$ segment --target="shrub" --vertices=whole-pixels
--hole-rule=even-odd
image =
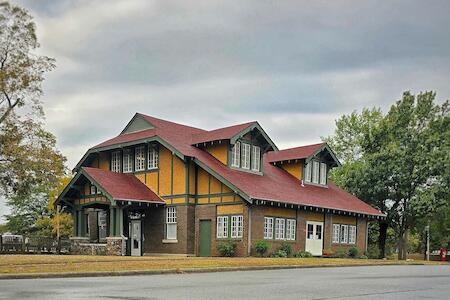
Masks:
[[[286,252],[287,256],[291,256],[290,255],[292,252],[292,248],[291,244],[287,243],[282,243],[280,247],[279,246],[278,250],[282,250],[282,251]]]
[[[334,252],[333,257],[342,258],[348,257],[347,256],[348,253],[347,250],[343,248],[339,248]]]
[[[326,257],[333,257],[334,255],[334,251],[332,249],[328,248],[329,249],[324,249],[323,252],[323,256]]]
[[[358,258],[362,259],[367,259],[369,258],[365,255],[363,255]]]
[[[310,252],[301,250],[294,254],[294,257],[301,258],[307,258],[312,257],[312,254]]]
[[[351,247],[348,251],[348,256],[352,258],[356,258],[358,256],[359,252],[358,248],[354,247]]]
[[[220,242],[217,246],[217,250],[219,251],[220,256],[229,257],[230,257],[234,256],[236,247],[236,243],[235,243],[231,241],[222,241],[224,242]]]
[[[370,245],[368,248],[368,249],[365,254],[368,257],[372,259],[378,259],[380,257],[380,253],[379,248],[375,245]]]
[[[260,257],[264,257],[267,252],[269,248],[269,244],[267,241],[263,240],[258,240],[260,241],[256,241],[254,246],[256,254]]]
[[[287,257],[287,253],[283,250],[280,249],[278,250],[274,252],[273,252],[271,256],[277,258],[285,258]]]

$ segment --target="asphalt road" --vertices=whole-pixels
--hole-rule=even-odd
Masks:
[[[231,272],[165,275],[81,278],[41,279],[0,280],[0,299],[163,299],[426,299],[450,299],[450,266],[393,266],[329,268]]]

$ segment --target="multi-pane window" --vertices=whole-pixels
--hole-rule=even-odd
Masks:
[[[170,207],[166,207],[166,239],[175,240],[177,239],[177,224],[176,207],[172,206],[168,206]]]
[[[314,160],[305,165],[305,182],[308,182],[317,184],[326,185],[327,183],[327,164],[316,161],[314,161]]]
[[[123,172],[125,173],[129,173],[133,171],[133,161],[132,157],[131,150],[127,149],[128,150],[124,150],[123,155]]]
[[[327,177],[327,165],[324,163],[320,163],[320,184],[322,185],[326,185]]]
[[[94,185],[91,185],[90,188],[90,194],[93,195],[97,193],[96,188]]]
[[[232,160],[231,165],[234,167],[239,167],[240,165],[240,147],[241,143],[240,142],[236,142],[232,149]]]
[[[250,169],[250,152],[251,146],[250,144],[242,143],[242,148],[241,163],[241,167],[244,169]]]
[[[121,172],[121,155],[120,151],[116,151],[111,153],[111,171],[116,172]]]
[[[241,238],[243,235],[243,217],[242,215],[238,215],[236,216],[231,216],[231,238]]]
[[[275,239],[281,240],[285,239],[285,219],[281,218],[276,218],[275,221]]]
[[[264,217],[264,239],[273,239],[273,218],[271,217]]]
[[[141,171],[145,170],[145,148],[144,146],[140,146],[135,149],[135,170],[137,171]]]
[[[148,169],[157,169],[158,167],[158,149],[155,147],[149,146],[148,151]]]
[[[228,216],[218,216],[217,219],[217,235],[216,233],[217,238],[228,238]]]
[[[339,234],[340,236],[340,225],[338,224],[333,224],[333,229],[332,242],[335,243],[339,243],[340,241]]]
[[[307,224],[307,239],[313,239],[314,237],[314,225],[312,224]]]
[[[351,244],[355,244],[356,242],[356,226],[351,225],[349,226],[349,230],[348,243]]]
[[[286,240],[295,240],[296,224],[296,220],[292,219],[287,219],[286,222]]]
[[[258,146],[252,146],[251,166],[251,169],[254,171],[260,171],[260,147]]]
[[[344,244],[348,243],[348,225],[341,225],[340,236],[340,243],[344,243]]]

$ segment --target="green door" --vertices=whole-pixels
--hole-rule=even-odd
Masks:
[[[202,256],[211,256],[211,220],[200,220],[200,244],[199,255]]]

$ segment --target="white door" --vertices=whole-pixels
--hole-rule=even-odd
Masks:
[[[319,222],[307,221],[306,230],[306,237],[305,250],[309,252],[314,256],[320,256],[324,253],[322,253],[323,247],[323,222]]]
[[[141,230],[141,221],[139,220],[132,220],[131,223],[130,238],[131,236],[131,256],[141,256],[142,239]]]

